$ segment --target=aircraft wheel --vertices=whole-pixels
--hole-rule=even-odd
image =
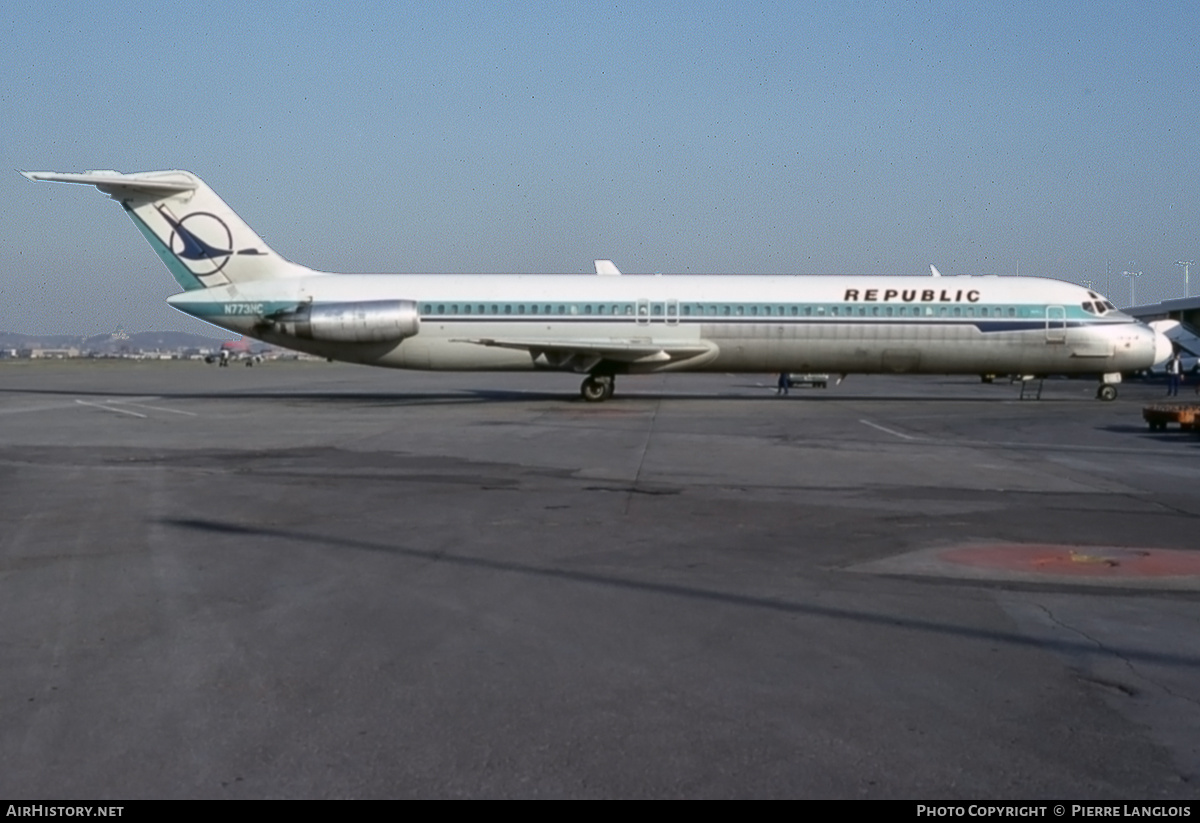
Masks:
[[[589,402],[601,402],[610,398],[614,392],[614,380],[610,377],[600,377],[590,376],[582,382],[580,391],[583,399]]]
[[[1100,401],[1109,402],[1115,400],[1118,393],[1114,385],[1104,384],[1098,388],[1096,396]]]

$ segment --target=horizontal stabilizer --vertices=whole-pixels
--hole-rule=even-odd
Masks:
[[[97,186],[100,191],[115,197],[134,195],[164,197],[179,193],[196,190],[196,183],[181,174],[173,172],[160,172],[123,174],[115,172],[102,171],[100,172],[68,173],[48,172],[20,172],[23,176],[32,181],[71,183]]]

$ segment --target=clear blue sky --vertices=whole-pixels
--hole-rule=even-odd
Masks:
[[[1200,258],[1200,3],[973,2],[781,3],[682,2],[290,4],[189,3],[160,6],[49,1],[8,5],[0,21],[0,153],[7,168],[62,171],[184,168],[199,174],[283,256],[318,269],[372,272],[583,272],[606,256],[626,272],[923,274],[933,262],[942,272],[1041,275],[1104,286],[1105,265],[1143,270],[1137,299],[1182,294],[1180,259]],[[30,183],[12,172],[0,176],[0,330],[84,334],[115,328],[207,330],[162,305],[175,283],[119,208],[91,188]],[[1129,283],[1117,275],[1109,292],[1127,304]]]

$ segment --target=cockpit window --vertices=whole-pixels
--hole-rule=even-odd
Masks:
[[[1098,315],[1104,315],[1110,312],[1117,312],[1116,308],[1111,302],[1101,299],[1094,301],[1086,301],[1081,304],[1085,311]]]

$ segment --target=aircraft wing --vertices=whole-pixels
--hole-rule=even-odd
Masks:
[[[604,360],[628,364],[663,365],[691,360],[707,355],[714,358],[718,351],[716,344],[706,341],[656,341],[649,339],[598,339],[508,338],[476,338],[453,340],[478,345],[528,351],[533,359],[553,368],[570,368],[577,371],[589,371]]]

